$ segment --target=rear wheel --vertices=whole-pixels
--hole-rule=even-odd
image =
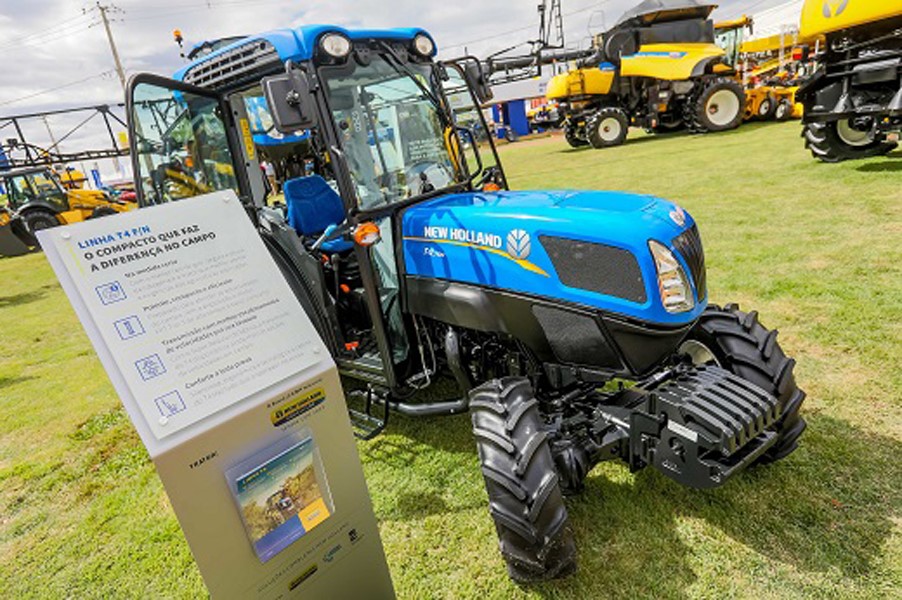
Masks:
[[[775,119],[778,121],[786,121],[792,118],[793,112],[793,104],[787,99],[782,99],[778,104],[775,113]]]
[[[593,148],[598,149],[622,145],[627,138],[629,126],[629,120],[625,112],[618,108],[602,108],[589,119],[586,126],[586,137]]]
[[[722,307],[710,305],[680,347],[680,352],[688,356],[696,364],[715,364],[760,387],[773,395],[780,401],[782,416],[771,429],[778,434],[778,441],[758,460],[764,464],[784,458],[797,448],[799,439],[806,427],[806,421],[798,414],[806,394],[797,386],[793,373],[795,361],[787,357],[777,341],[777,331],[765,328],[758,320],[757,311],[743,312],[735,304]]]
[[[576,148],[584,147],[589,145],[589,142],[579,136],[579,128],[573,124],[567,123],[564,127],[564,135],[566,140],[571,147]]]
[[[563,577],[575,570],[575,547],[552,456],[531,386],[526,378],[508,377],[487,382],[472,391],[470,405],[473,427],[490,505],[490,512],[496,527],[501,552],[506,562],[510,577],[517,582],[530,582]]]
[[[699,83],[698,91],[694,93],[686,103],[684,110],[684,120],[690,131],[697,133],[718,132],[737,128],[743,120],[745,105],[745,94],[741,85],[735,80],[724,77],[717,77],[704,84]]]
[[[896,148],[897,144],[893,142],[887,142],[883,136],[874,139],[869,130],[864,127],[857,126],[851,119],[847,119],[828,123],[820,122],[812,122],[805,125],[803,136],[806,141],[806,146],[815,158],[828,163],[837,163],[845,160],[865,158],[885,155]]]

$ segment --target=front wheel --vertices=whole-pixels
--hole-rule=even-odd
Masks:
[[[510,577],[517,582],[533,582],[566,576],[576,569],[575,546],[554,463],[531,385],[527,379],[520,377],[507,377],[490,381],[474,389],[469,396],[473,428],[490,505],[490,512],[495,524],[501,552],[506,562]]]
[[[850,119],[831,122],[816,122],[806,123],[803,133],[806,145],[814,157],[823,162],[836,163],[846,160],[866,158],[885,155],[897,147],[896,143],[886,141],[884,135],[874,138],[868,128],[864,127]]]
[[[29,239],[28,244],[35,247],[39,246],[39,242],[36,233],[41,230],[48,229],[60,225],[58,218],[51,212],[44,210],[31,210],[21,215],[21,218],[27,232]]]
[[[700,90],[692,96],[685,106],[685,122],[691,131],[697,133],[717,132],[729,130],[739,127],[743,119],[746,102],[744,89],[737,81],[724,77],[717,77],[706,83]]]
[[[622,145],[627,138],[629,126],[629,120],[625,112],[618,108],[602,108],[590,117],[586,125],[586,137],[593,148],[600,149]]]
[[[799,439],[806,427],[806,421],[798,414],[806,394],[797,386],[793,373],[795,361],[787,357],[777,341],[777,331],[765,328],[758,320],[757,311],[743,312],[735,305],[728,305],[723,308],[710,304],[680,347],[680,353],[686,355],[696,364],[714,364],[754,384],[773,395],[779,400],[782,411],[781,417],[771,429],[779,435],[777,441],[758,461],[764,463],[776,461],[787,456],[797,448]]]

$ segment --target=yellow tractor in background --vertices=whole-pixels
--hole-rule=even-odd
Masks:
[[[623,15],[616,26],[596,39],[596,53],[580,61],[578,69],[555,76],[548,84],[546,96],[550,101],[557,101],[565,114],[564,131],[567,141],[574,147],[590,145],[597,149],[619,145],[625,141],[629,126],[637,126],[653,132],[663,132],[685,127],[695,134],[735,129],[742,123],[746,101],[743,89],[734,76],[734,69],[726,60],[726,52],[715,43],[714,23],[708,17],[718,6],[693,0],[646,0]]]
[[[816,159],[826,162],[885,155],[897,147],[902,126],[902,0],[807,0],[802,11],[801,30],[802,36],[823,36],[825,41],[817,58],[818,70],[798,91],[797,96],[804,105],[804,137],[808,148]]]
[[[13,222],[20,221],[24,229],[18,229],[18,237],[28,246],[37,246],[36,232],[42,229],[122,212],[136,208],[136,203],[117,199],[104,191],[85,189],[66,189],[56,172],[46,166],[32,166],[0,170],[0,187],[5,197],[8,221]]]

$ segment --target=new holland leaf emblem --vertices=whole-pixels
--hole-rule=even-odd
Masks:
[[[841,15],[844,11],[849,3],[849,0],[825,0],[823,7],[823,14],[825,18],[830,18]]]
[[[526,260],[529,256],[531,252],[531,240],[529,235],[526,231],[519,229],[515,229],[510,232],[507,237],[507,252],[512,258],[520,260]]]

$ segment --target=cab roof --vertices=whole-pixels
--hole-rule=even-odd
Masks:
[[[281,66],[288,60],[299,62],[312,59],[320,37],[328,33],[339,33],[353,40],[379,39],[405,41],[412,41],[415,36],[422,33],[432,38],[426,31],[420,28],[360,29],[348,29],[333,25],[306,25],[293,29],[280,29],[242,38],[193,61],[175,73],[176,79],[199,85],[211,85],[215,87],[227,87],[216,83],[221,83],[223,78],[211,73],[223,69],[234,72],[236,68],[244,72],[270,69],[275,65]],[[225,84],[234,83],[232,76]]]
[[[707,18],[719,6],[713,3],[694,0],[645,0],[638,5],[624,13],[617,24],[618,27],[635,20],[644,25],[649,25],[654,23],[688,19]]]

